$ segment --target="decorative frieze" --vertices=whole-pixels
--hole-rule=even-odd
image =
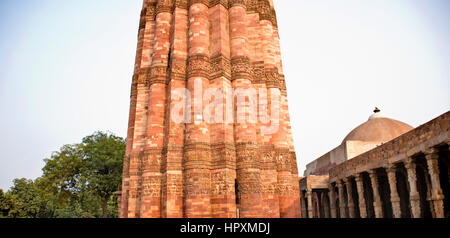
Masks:
[[[233,80],[240,79],[245,79],[252,80],[251,74],[251,70],[250,61],[248,57],[242,56],[244,57],[236,57],[231,59],[231,64],[232,78]]]
[[[270,4],[268,0],[259,0],[258,8],[257,9],[260,16],[260,20],[267,20],[271,22],[272,22],[274,17],[273,15],[273,11],[271,11],[271,9]]]
[[[227,195],[235,195],[235,191],[234,180],[233,178],[230,179],[228,173],[227,175],[227,171],[218,171],[216,172],[212,172],[211,175],[211,179],[212,185],[211,190],[211,194],[216,196]]]
[[[173,5],[172,0],[158,0],[156,8],[156,14],[154,15],[157,15],[161,13],[172,13],[172,9]]]
[[[210,74],[210,79],[215,79],[220,77],[224,77],[229,80],[231,80],[231,63],[229,59],[220,53],[219,55],[212,57],[210,61],[211,61]]]
[[[256,84],[262,84],[266,82],[266,79],[264,67],[264,61],[259,61],[255,62],[252,62],[252,73],[253,83]]]
[[[161,195],[161,191],[162,185],[161,187],[162,182],[161,180],[161,176],[143,176],[143,178],[141,190],[142,195],[146,197],[160,197]]]
[[[238,173],[238,185],[239,195],[257,194],[261,194],[262,190],[262,186],[259,172],[246,172],[244,173]]]
[[[229,7],[231,7],[229,8],[238,6],[246,8],[247,6],[247,0],[229,0]]]
[[[228,9],[229,7],[229,0],[210,0],[209,5],[210,9],[211,8],[219,4],[221,4],[224,8]]]
[[[193,169],[210,169],[212,160],[211,157],[211,148],[209,144],[203,143],[197,143],[195,144],[185,145],[184,150],[184,155],[183,168],[184,170]]]
[[[189,2],[189,6],[193,6],[192,5],[200,3],[205,5],[208,6],[209,6],[209,4],[210,0],[190,0]]]
[[[211,65],[210,62],[210,58],[206,55],[193,55],[189,57],[188,62],[188,78],[197,77],[202,77],[210,79],[209,78],[210,69]]]
[[[155,2],[151,3],[150,2],[144,10],[143,9],[145,16],[149,19],[155,19],[157,11],[157,3]]]
[[[298,174],[298,169],[296,153],[294,151],[290,151],[289,154],[290,158],[289,158],[291,166],[291,171],[292,175],[293,175],[297,176]]]
[[[184,9],[187,10],[188,8],[188,4],[189,0],[175,0],[175,7],[178,8]]]
[[[227,143],[219,143],[217,144],[213,144],[211,145],[213,160],[213,165],[212,169],[230,169],[235,170],[236,168],[236,149],[234,145],[235,144]]]
[[[146,148],[144,151],[144,155],[142,159],[143,169],[143,173],[150,172],[161,172],[161,168],[163,149],[161,148]]]
[[[265,70],[266,84],[268,88],[280,88],[280,82],[279,78],[278,69],[274,67],[275,68],[265,68]]]
[[[185,81],[186,80],[187,62],[186,60],[180,59],[172,59],[169,66],[170,70],[170,79],[173,80]]]
[[[270,146],[261,146],[260,148],[261,152],[261,156],[260,169],[263,170],[276,170],[276,163],[274,146],[272,145],[268,145]]]
[[[278,172],[287,171],[285,172],[290,172],[292,171],[292,167],[291,158],[292,158],[290,154],[289,149],[281,148],[276,148],[275,156],[276,160],[277,170]]]
[[[258,146],[256,144],[250,143],[239,143],[236,145],[237,165],[237,169],[259,169],[260,165],[259,156]]]
[[[187,195],[210,195],[211,193],[210,180],[211,182],[209,174],[200,172],[194,172],[190,171],[185,173],[184,174],[184,194]]]
[[[167,79],[167,66],[152,66],[151,69],[150,73],[149,86],[150,86],[157,83],[164,84],[166,83]]]

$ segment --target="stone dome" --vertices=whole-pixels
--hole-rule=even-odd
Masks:
[[[377,107],[373,114],[368,121],[362,124],[349,133],[345,138],[343,142],[350,141],[378,142],[387,142],[415,128],[405,123],[383,116]]]

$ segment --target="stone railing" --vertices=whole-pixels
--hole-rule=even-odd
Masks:
[[[448,141],[450,133],[449,130],[450,110],[442,115],[425,124],[418,127],[392,140],[373,149],[354,158],[344,162],[329,170],[330,181],[333,182],[338,179],[342,179],[368,170],[386,166],[391,162],[390,159],[395,158],[400,158],[404,159],[420,152],[428,147],[434,146],[440,143]]]

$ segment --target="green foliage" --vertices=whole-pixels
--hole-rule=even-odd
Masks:
[[[4,193],[3,190],[0,189],[0,218],[3,218],[8,217],[9,213],[9,212],[12,208],[13,204],[13,202],[10,196]]]
[[[45,209],[45,201],[39,189],[37,184],[33,181],[22,178],[23,179],[16,179],[13,181],[14,185],[8,192],[9,197],[10,196],[13,203],[12,209],[9,212],[9,216],[14,218],[18,217],[23,218],[37,218]]]
[[[110,198],[117,189],[119,184],[121,183],[121,179],[123,163],[123,158],[125,151],[125,146],[126,142],[121,138],[100,132],[98,132],[90,136],[84,138],[82,143],[80,146],[83,157],[83,173],[88,182],[88,189],[95,192],[102,199],[103,205],[103,217],[107,217],[108,203]]]
[[[0,193],[0,217],[47,218],[78,218],[117,217],[117,197],[113,195],[121,183],[123,156],[125,152],[126,141],[122,138],[104,132],[97,132],[92,135],[85,137],[80,144],[68,145],[63,146],[58,152],[54,152],[50,158],[44,160],[43,175],[35,180],[19,179],[14,180],[14,185],[6,194]]]

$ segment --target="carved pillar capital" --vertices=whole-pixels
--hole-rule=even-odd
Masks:
[[[410,158],[405,159],[404,163],[405,167],[407,170],[412,169],[413,169],[415,173],[416,164],[415,161],[412,157],[408,157]]]

